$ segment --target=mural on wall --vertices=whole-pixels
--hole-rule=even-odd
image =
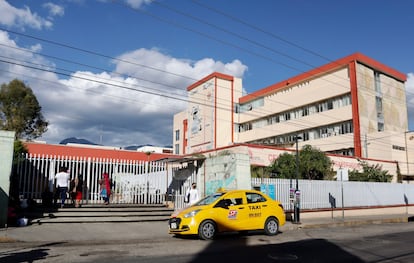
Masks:
[[[202,120],[200,108],[198,105],[196,105],[192,107],[191,115],[192,117],[191,132],[192,134],[196,134],[201,131],[202,131],[203,127],[202,126]]]
[[[214,115],[215,109],[214,86],[214,81],[211,80],[201,84],[192,90],[189,95],[188,122],[190,135],[189,146],[189,153],[194,153],[212,149],[214,145]]]
[[[236,168],[237,160],[231,155],[226,155],[224,156],[219,156],[209,159],[211,160],[211,164],[209,168],[213,172],[206,174],[206,182],[205,186],[206,186],[205,194],[207,195],[211,194],[215,192],[220,188],[229,189],[237,189]]]

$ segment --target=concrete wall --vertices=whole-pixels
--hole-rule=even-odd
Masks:
[[[200,194],[203,196],[211,194],[215,192],[220,188],[223,188],[227,190],[240,189],[251,189],[250,161],[247,152],[241,153],[222,152],[222,153],[216,156],[211,156],[207,158],[204,164],[205,166],[205,172],[204,177],[199,175],[199,185],[204,184],[204,191]]]
[[[14,140],[15,132],[7,131],[0,131],[0,227],[5,227],[7,223],[8,200],[9,196],[10,180],[11,171],[13,158],[13,152]]]

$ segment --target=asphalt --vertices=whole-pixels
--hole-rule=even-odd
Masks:
[[[23,242],[52,242],[89,241],[91,240],[104,243],[118,241],[126,242],[136,240],[150,240],[155,236],[162,236],[169,231],[167,221],[155,221],[153,222],[102,223],[79,223],[57,224],[34,224],[22,227],[10,227],[0,229],[0,243]],[[361,209],[338,209],[334,211],[300,211],[298,220],[291,221],[290,214],[287,215],[288,220],[285,225],[280,228],[281,231],[298,231],[309,228],[325,228],[345,226],[353,226],[367,224],[400,223],[406,223],[411,222],[414,217],[414,206],[407,206],[405,207],[396,207]]]

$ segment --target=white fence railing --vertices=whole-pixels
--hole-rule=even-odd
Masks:
[[[172,180],[172,169],[162,162],[129,161],[114,159],[92,158],[72,158],[63,156],[26,155],[17,161],[13,170],[12,185],[17,186],[19,196],[29,199],[38,200],[42,200],[42,194],[46,192],[55,192],[54,177],[61,166],[68,167],[72,179],[76,176],[80,176],[84,182],[83,203],[99,203],[103,202],[99,194],[100,191],[98,182],[104,172],[108,172],[112,181],[112,202],[117,203],[157,204],[165,202],[166,193]]]
[[[163,204],[170,201],[174,204],[174,208],[179,209],[185,206],[183,201],[186,190],[193,182],[197,182],[197,176],[195,172],[191,172],[183,176],[182,171],[162,162],[129,161],[113,159],[81,158],[73,158],[58,156],[49,156],[27,155],[18,161],[13,171],[12,185],[18,185],[18,195],[37,200],[42,200],[42,194],[45,190],[54,191],[54,177],[60,166],[68,167],[72,178],[80,174],[85,183],[83,203],[101,203],[98,181],[103,172],[109,172],[113,182],[113,189],[112,202],[127,204]],[[300,191],[300,209],[316,209],[331,208],[333,200],[337,208],[344,207],[390,206],[397,205],[414,204],[414,184],[381,183],[361,182],[351,182],[308,180],[297,180]],[[259,188],[264,185],[272,185],[275,190],[275,198],[281,201],[288,211],[291,207],[291,202],[289,198],[290,189],[296,187],[296,181],[287,179],[251,178],[252,188]]]
[[[332,208],[333,202],[339,208],[343,206],[347,208],[352,207],[366,207],[404,205],[414,204],[414,184],[381,183],[371,182],[354,182],[348,181],[344,182],[338,181],[302,180],[298,180],[298,187],[300,191],[300,205],[301,209],[315,209]],[[275,198],[282,202],[283,206],[288,210],[292,207],[289,197],[291,187],[296,188],[296,180],[266,178],[262,179],[258,178],[252,178],[252,187],[258,188],[262,185],[274,185],[275,193]]]

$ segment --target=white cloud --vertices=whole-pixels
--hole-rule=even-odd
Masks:
[[[72,137],[84,138],[97,143],[103,138],[102,144],[116,146],[138,145],[143,144],[167,145],[172,143],[172,129],[173,115],[186,108],[186,88],[195,81],[215,71],[242,77],[247,67],[237,60],[225,63],[208,58],[197,61],[173,57],[154,49],[138,49],[118,56],[118,60],[111,61],[115,64],[115,70],[111,72],[97,72],[79,71],[75,72],[65,80],[53,73],[35,70],[17,65],[0,63],[0,83],[7,83],[16,78],[22,80],[31,87],[41,105],[44,116],[49,122],[48,130],[41,139],[51,143],[58,143],[65,138]],[[15,41],[11,40],[7,33],[0,31],[0,43],[7,46],[0,46],[0,53],[11,58],[11,62],[30,62],[41,65],[46,65],[53,69],[54,64],[43,57],[21,50]],[[41,50],[41,45],[32,45],[30,50]]]
[[[7,2],[3,0],[0,0],[0,24],[17,27],[24,29],[24,27],[29,27],[37,29],[48,28],[52,27],[52,22],[41,17],[36,14],[31,12],[31,10],[27,7],[20,9],[16,8],[12,6]]]
[[[51,17],[58,16],[63,16],[64,14],[64,9],[63,7],[50,2],[43,4],[43,7],[49,10],[49,14]]]
[[[147,4],[149,4],[153,1],[151,0],[125,0],[125,2],[133,8],[137,9],[141,7],[142,5]]]

